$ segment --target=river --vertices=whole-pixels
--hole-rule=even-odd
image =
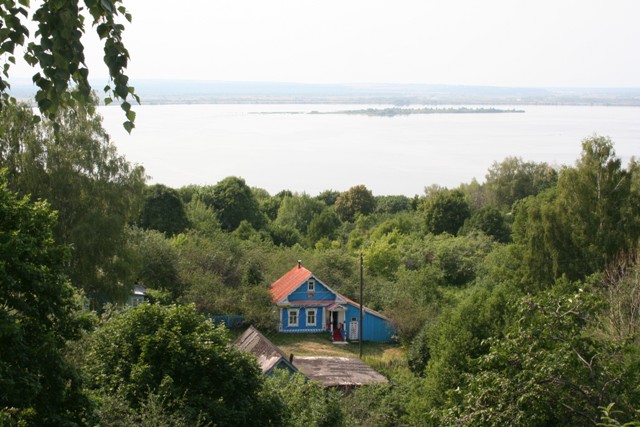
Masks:
[[[527,161],[546,162],[557,166],[574,164],[581,154],[581,140],[594,134],[608,136],[613,140],[617,154],[626,166],[632,156],[640,157],[640,107],[566,106],[496,106],[501,109],[520,108],[525,113],[473,114],[420,114],[389,117],[337,114],[301,114],[314,111],[325,112],[388,107],[365,105],[305,104],[283,105],[238,104],[228,105],[191,104],[187,105],[145,105],[133,107],[137,114],[136,127],[129,136],[121,126],[125,114],[117,107],[99,107],[105,126],[120,152],[131,162],[144,165],[151,183],[161,183],[176,188],[190,184],[211,185],[230,175],[243,177],[250,186],[261,187],[273,194],[284,189],[315,195],[327,189],[343,191],[355,185],[364,184],[376,195],[403,194],[409,196],[422,193],[425,186],[437,184],[451,188],[475,179],[482,182],[491,163],[515,155]]]

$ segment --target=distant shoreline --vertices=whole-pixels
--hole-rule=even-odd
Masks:
[[[517,87],[405,84],[324,84],[257,82],[240,82],[132,79],[131,83],[142,100],[142,105],[210,104],[342,104],[387,105],[399,108],[419,105],[440,106],[505,106],[512,107],[531,105],[604,106],[640,106],[640,88],[607,88]],[[10,94],[19,99],[27,101],[33,100],[36,88],[29,80],[12,82]],[[98,96],[104,96],[100,89],[105,84],[97,79],[91,83]]]

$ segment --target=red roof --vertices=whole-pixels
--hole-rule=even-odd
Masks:
[[[276,304],[286,297],[305,281],[313,274],[308,270],[300,265],[296,265],[295,267],[280,278],[270,286],[270,292],[274,303]]]

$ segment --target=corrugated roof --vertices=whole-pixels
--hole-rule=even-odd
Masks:
[[[268,372],[282,360],[294,370],[296,370],[293,366],[289,364],[286,354],[278,347],[269,340],[251,325],[241,336],[234,341],[233,346],[245,352],[254,354],[257,358],[260,366],[263,373]]]
[[[294,357],[293,364],[308,378],[320,382],[320,384],[327,387],[338,386],[347,387],[358,386],[375,383],[388,383],[387,379],[359,359],[340,357],[304,356],[306,357]]]
[[[385,320],[389,320],[387,317],[376,311],[366,307],[367,306],[363,306],[364,311],[368,313],[381,318]],[[347,301],[347,303],[352,305],[358,309],[359,309],[360,305],[359,303],[352,300],[340,294],[339,295]]]
[[[139,284],[135,284],[134,286],[133,295],[146,297],[147,296],[147,292],[145,287]]]
[[[284,275],[271,285],[270,290],[273,302],[276,304],[286,297],[305,281],[312,275],[312,272],[298,264],[291,270]]]

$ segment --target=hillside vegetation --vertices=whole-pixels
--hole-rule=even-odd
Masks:
[[[119,156],[99,120],[80,111],[61,113],[57,127],[47,120],[36,121],[30,108],[10,105],[2,108],[0,243],[0,349],[0,376],[0,425],[287,425],[360,426],[431,425],[616,425],[640,422],[640,255],[640,165],[634,160],[625,166],[615,154],[613,141],[599,135],[586,138],[574,165],[558,168],[513,157],[494,162],[482,183],[474,181],[452,189],[431,185],[414,197],[372,194],[364,185],[327,190],[316,196],[285,190],[273,195],[232,175],[213,185],[176,188],[146,184],[144,170]],[[267,287],[300,260],[322,281],[349,298],[358,299],[360,253],[365,263],[365,304],[392,319],[399,333],[402,362],[372,364],[390,378],[390,385],[363,388],[345,396],[284,375],[263,379],[254,360],[228,347],[228,332],[204,320],[209,316],[234,314],[264,331],[273,331],[277,320]],[[121,309],[135,282],[145,285],[152,304]],[[294,343],[278,342],[289,352]]]

